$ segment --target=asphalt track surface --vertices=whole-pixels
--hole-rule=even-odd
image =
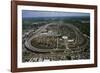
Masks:
[[[57,23],[49,23],[47,24],[43,26],[42,26],[35,31],[36,32],[31,32],[31,31],[27,34],[29,34],[29,38],[28,36],[24,44],[24,46],[28,49],[34,52],[42,52],[42,53],[46,52],[55,51],[53,50],[60,51],[64,51],[64,49],[40,49],[33,46],[31,44],[32,39],[33,39],[39,36],[41,32],[47,28],[47,27],[51,25],[55,24]],[[76,35],[74,44],[80,43],[79,44],[81,45],[78,45],[78,48],[85,48],[87,46],[88,42],[87,36],[85,36],[81,33],[79,29],[73,25],[69,24],[66,24],[66,26],[67,26],[73,30],[75,34]],[[81,40],[78,38],[83,38]],[[64,24],[62,23],[61,23],[62,25]],[[30,33],[31,33],[31,34],[30,35]],[[81,43],[83,44],[80,44]],[[77,48],[77,47],[76,46],[76,48]]]

